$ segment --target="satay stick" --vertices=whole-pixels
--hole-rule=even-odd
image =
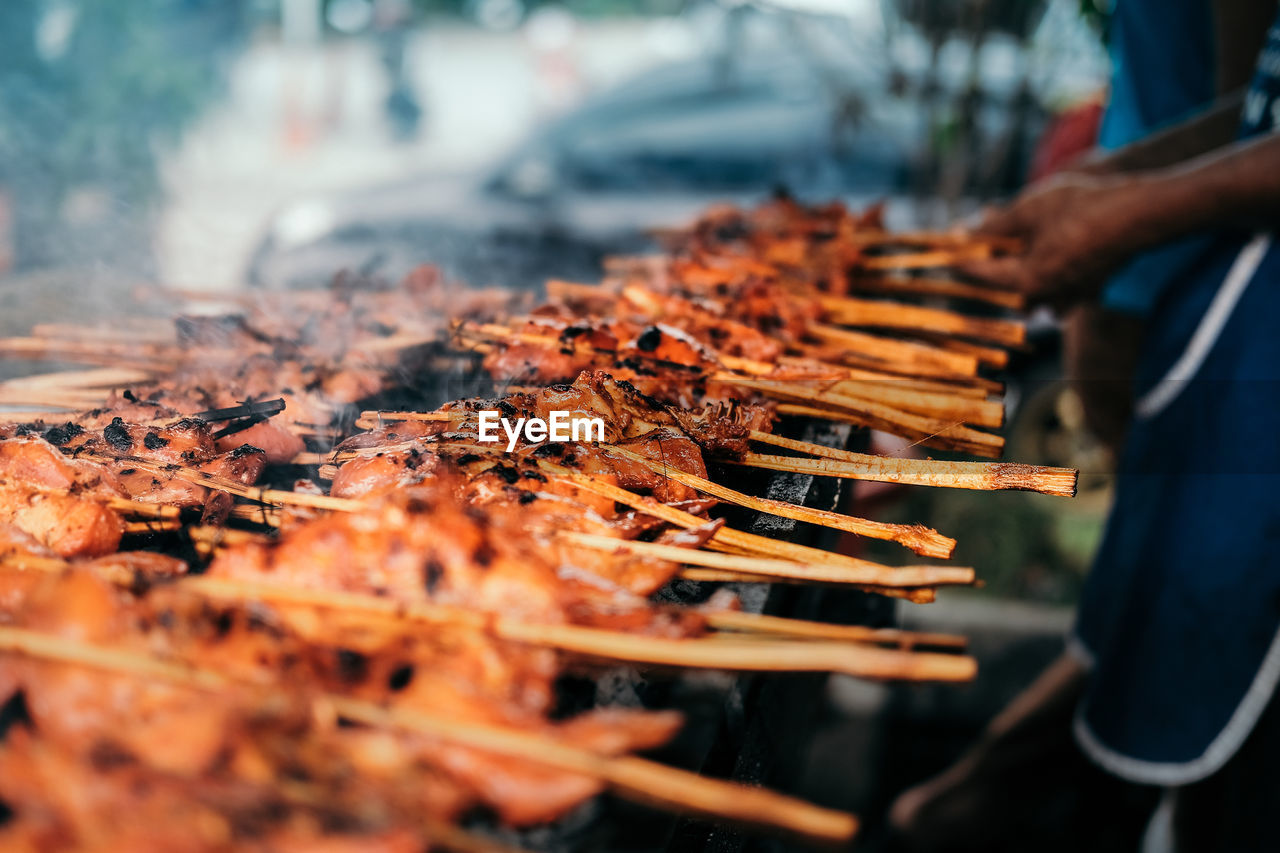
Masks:
[[[179,519],[164,520],[156,519],[150,520],[127,522],[124,527],[124,534],[144,534],[176,531],[182,528],[183,524]]]
[[[913,295],[936,296],[976,301],[1020,311],[1025,307],[1026,299],[1020,292],[973,284],[945,278],[913,276],[891,276],[853,277],[848,284],[854,291],[893,295]]]
[[[566,300],[576,298],[609,298],[617,295],[600,284],[592,284],[572,282],[558,279],[550,279],[545,282],[546,291],[549,298],[554,299]]]
[[[951,337],[941,336],[926,332],[919,332],[921,339],[928,340],[949,351],[971,355],[977,358],[982,365],[998,369],[1006,368],[1010,358],[1008,350],[997,347]]]
[[[872,359],[874,363],[892,366],[898,371],[926,377],[975,376],[980,362],[976,357],[924,342],[899,340],[822,323],[810,322],[806,328],[807,334],[824,342]]]
[[[1075,496],[1078,471],[1072,469],[1009,463],[995,463],[906,459],[859,454],[752,430],[751,440],[808,453],[823,458],[806,458],[750,453],[738,460],[726,459],[728,463],[779,471],[885,482],[978,490],[1021,490],[1066,497]]]
[[[1026,342],[1026,328],[1023,323],[1005,320],[973,317],[946,310],[894,302],[843,297],[821,297],[820,301],[827,310],[829,321],[847,325],[891,328],[902,331],[921,331],[988,341],[1008,346],[1020,346]]]
[[[799,376],[786,376],[787,381],[807,381],[811,372],[813,380],[853,381],[857,380],[884,379],[884,384],[864,381],[849,387],[858,389],[860,397],[901,411],[976,423],[981,426],[1000,426],[1003,422],[1003,408],[999,403],[967,399],[953,388],[935,385],[927,392],[905,387],[896,387],[896,383],[909,381],[887,374],[872,372],[837,364],[784,357],[773,363],[724,354],[708,346],[707,353],[727,369],[767,378],[776,375],[779,370]],[[546,347],[562,347],[566,344],[554,336],[520,332],[494,323],[474,327],[477,332],[500,340],[509,338]],[[614,356],[617,352],[600,350],[587,344],[574,342],[575,351]],[[374,423],[373,419],[362,416],[357,426],[367,426]],[[444,419],[438,413],[419,419],[430,420]]]
[[[999,393],[1000,388],[989,387],[984,383],[980,384],[976,381],[979,377],[954,377],[949,381],[938,379],[923,379],[896,374],[885,370],[879,370],[840,363],[838,366],[848,370],[848,380],[882,383],[901,390],[943,395],[971,399],[985,399],[992,393]],[[780,367],[789,367],[793,362],[792,356],[785,356],[778,361]],[[825,360],[819,357],[820,364],[836,364],[836,362]],[[808,361],[808,357],[802,356],[796,360]]]
[[[176,341],[175,327],[171,320],[157,318],[155,323],[103,326],[95,326],[61,323],[43,323],[34,325],[30,331],[31,337],[49,339],[63,339],[78,342],[116,343],[123,345],[142,343],[157,345],[174,345]]]
[[[68,411],[57,413],[45,413],[51,417],[65,417],[70,413],[94,408],[103,402],[103,395],[99,393],[88,394],[74,389],[0,388],[0,405],[19,406],[35,406],[54,407]]]
[[[948,584],[972,584],[975,572],[969,568],[923,566],[891,567],[815,548],[722,527],[713,534],[711,541],[757,553],[791,560],[797,563],[829,568],[828,572],[839,570],[845,581],[854,585],[914,588]],[[703,526],[706,520],[613,485],[599,482],[580,472],[538,459],[538,465],[549,473],[568,480],[576,485],[678,526],[688,528]],[[831,580],[823,577],[816,580]]]
[[[236,504],[231,508],[230,517],[253,522],[271,527],[278,527],[281,520],[280,508],[264,504]],[[228,531],[235,533],[240,531]]]
[[[0,652],[16,653],[39,659],[82,666],[151,679],[175,683],[201,690],[214,691],[224,690],[231,684],[230,679],[217,672],[141,654],[96,645],[62,636],[7,626],[0,626]]]
[[[811,324],[810,328],[816,336],[830,339],[848,348],[873,351],[876,365],[912,376],[916,375],[935,378],[968,378],[977,372],[978,358],[939,346],[882,338],[854,331]],[[471,346],[465,339],[470,336],[498,343],[513,341],[558,350],[569,347],[576,353],[618,358],[618,351],[596,347],[582,341],[564,342],[556,336],[516,330],[505,325],[491,324],[467,324],[458,327],[456,341]],[[724,364],[737,361],[731,355],[727,359],[712,348],[704,345],[707,355]],[[846,369],[844,365],[822,364],[820,370],[842,371]],[[647,357],[646,353],[628,350],[628,356]]]
[[[32,387],[68,389],[100,389],[145,382],[154,378],[154,374],[149,371],[126,368],[105,367],[80,370],[67,370],[15,378],[0,383],[0,388]]]
[[[355,422],[355,426],[364,429],[376,429],[391,423],[406,421],[445,422],[460,422],[473,413],[463,410],[423,412],[364,410]]]
[[[834,407],[847,413],[860,415],[864,426],[900,433],[909,438],[952,439],[957,435],[954,429],[968,424],[998,428],[1004,424],[1003,404],[973,398],[946,396],[899,389],[888,383],[841,380],[826,382],[805,377],[787,378],[754,377],[755,384],[743,381],[746,377],[715,373],[714,379],[764,392],[766,396],[779,396],[809,404],[811,408]],[[997,447],[1003,445],[1003,439],[967,429],[962,438],[966,443],[977,442]]]
[[[577,625],[533,623],[430,602],[406,602],[369,594],[327,589],[310,589],[205,575],[174,578],[172,588],[214,599],[242,604],[254,601],[332,609],[347,614],[360,613],[374,617],[381,627],[407,621],[455,627],[489,633],[500,639],[552,648],[581,655],[659,666],[769,672],[832,672],[864,678],[921,681],[970,681],[976,668],[972,660],[951,655],[891,652],[866,646],[869,637],[850,636],[831,639],[798,639],[820,636],[809,626],[783,631],[780,624],[790,620],[775,620],[774,640],[758,640],[730,637],[663,638]],[[678,546],[637,543],[583,534],[574,543],[597,548],[605,538],[618,550],[679,562],[700,552]],[[64,560],[27,555],[0,555],[0,564],[29,570],[62,571],[77,565]],[[95,568],[114,584],[132,585],[133,574],[109,565]],[[751,559],[703,555],[722,558],[725,565],[751,563]],[[743,625],[729,618],[724,623]]]
[[[841,413],[838,419],[850,419],[861,425],[896,433],[932,446],[962,450],[979,455],[998,456],[1003,446],[1003,438],[968,429],[959,423],[948,423],[902,411],[879,402],[813,390],[790,382],[755,380],[727,372],[713,374],[715,380],[764,392],[768,395],[796,400],[815,406],[826,405]],[[566,346],[555,337],[511,330],[505,327],[489,324],[471,328],[478,333],[500,339],[511,339],[546,347]],[[590,353],[607,352],[575,340],[571,345],[574,350]]]
[[[58,421],[66,418],[69,413],[65,411],[53,411],[49,409],[39,410],[16,410],[6,411],[0,408],[0,423],[32,423],[44,421]]]
[[[879,629],[724,610],[700,611],[709,626],[718,630],[793,637],[895,645],[907,647],[920,645],[963,649],[968,641],[961,636],[914,632],[883,628]],[[607,551],[619,550],[699,566],[739,566],[748,561],[760,567],[785,569],[790,561],[711,552],[670,545],[618,539],[604,535],[562,531],[559,536],[572,544]],[[275,540],[271,535],[226,528],[192,526],[186,531],[194,541],[211,551],[217,547],[250,544],[268,544]],[[55,558],[61,566],[66,562]]]
[[[351,722],[417,733],[476,750],[600,780],[619,793],[640,801],[684,812],[782,830],[817,841],[846,842],[856,833],[857,821],[852,815],[823,808],[767,790],[724,782],[635,757],[609,757],[558,741],[546,733],[528,732],[509,727],[456,719],[425,711],[383,705],[339,695],[318,693],[311,696]],[[233,684],[232,677],[219,671],[162,660],[150,655],[105,647],[36,631],[0,626],[0,649],[31,657],[172,683],[208,692],[224,691]]]
[[[829,386],[826,390],[851,397],[874,400],[904,411],[943,421],[957,421],[977,427],[997,429],[1004,426],[1005,414],[1003,402],[963,396],[917,391],[898,387],[891,381],[844,380]]]
[[[232,547],[256,544],[269,544],[276,540],[272,534],[251,532],[232,528],[194,525],[187,528],[187,533],[195,543],[202,546],[210,553],[220,547]],[[249,508],[245,509],[258,509],[257,507]]]
[[[568,542],[602,550],[628,552],[694,566],[731,571],[738,575],[759,576],[834,584],[847,583],[847,571],[842,567],[831,568],[821,563],[804,563],[784,558],[754,556],[747,553],[719,553],[667,544],[639,542],[567,531],[558,535]]]
[[[845,365],[816,359],[799,359],[784,355],[773,361],[755,360],[723,353],[718,347],[711,347],[717,360],[729,369],[763,376],[774,374],[780,369],[812,370],[816,373],[830,372],[832,376],[853,379],[891,379],[898,383],[907,382],[904,378],[882,373],[874,373]],[[910,360],[922,356],[921,346],[909,342],[905,346],[897,342],[854,333],[848,333],[855,343],[870,344],[878,347],[878,354],[883,356],[904,355]],[[631,286],[624,289],[623,293],[633,305],[647,305],[652,319],[659,322],[663,316],[662,306],[654,301],[652,295],[644,289]],[[921,399],[898,394],[893,397],[882,396],[882,386],[874,386],[875,392],[862,395],[893,405],[902,402],[912,401],[919,405]],[[931,414],[939,403],[935,400],[930,408],[921,409],[911,406],[898,406],[909,411],[918,411]],[[929,389],[937,394],[956,394],[956,387],[936,387]],[[785,350],[793,349],[794,342],[775,337],[771,338]],[[900,383],[896,390],[907,390]]]
[[[65,361],[116,367],[126,367],[158,373],[177,361],[179,353],[176,349],[143,343],[110,345],[98,342],[83,342],[44,339],[31,337],[11,337],[0,339],[0,357]]]
[[[845,423],[871,429],[885,429],[881,423],[862,414],[853,411],[822,408],[806,405],[782,403],[777,406],[778,414]],[[1002,452],[1003,446],[982,446],[961,442],[952,441],[943,436],[917,434],[913,436],[903,435],[907,438],[914,438],[915,443],[923,446],[941,450],[959,451],[990,458],[998,458]],[[963,425],[954,425],[950,429],[962,429]]]
[[[901,378],[823,362],[807,362],[801,359],[779,360],[777,364],[719,354],[718,358],[726,368],[765,379],[775,378],[779,370],[796,375],[786,377],[785,381],[809,384],[823,384],[823,389],[883,404],[898,410],[939,419],[960,421],[978,426],[998,428],[1004,424],[1004,409],[1001,403],[972,395],[956,393],[956,388],[935,385],[928,390],[910,387]],[[813,370],[814,378],[810,379],[801,373],[808,368]]]
[[[860,269],[871,270],[889,270],[926,269],[952,266],[967,261],[989,258],[994,253],[990,244],[963,244],[927,251],[869,256],[864,255],[858,258],[857,265]]]
[[[24,481],[13,482],[0,478],[0,485],[9,485],[31,492],[69,495],[73,494],[80,499],[93,501],[124,514],[151,519],[178,519],[182,512],[177,506],[139,501],[113,494],[104,494],[100,492],[79,491],[73,492],[72,487],[61,488]]]
[[[963,424],[945,422],[900,411],[871,401],[840,394],[806,388],[794,383],[722,376],[718,374],[716,380],[759,391],[768,396],[798,402],[816,410],[838,412],[836,419],[847,419],[864,426],[896,433],[930,446],[940,445],[945,449],[954,449],[985,456],[999,456],[1004,444],[1004,437],[967,428]]]
[[[701,611],[709,626],[724,631],[766,634],[829,640],[845,640],[854,642],[879,643],[904,647],[925,646],[962,650],[967,647],[967,638],[959,635],[905,631],[899,629],[837,624],[738,611],[719,610],[715,611]]]
[[[212,487],[234,495],[267,504],[288,505],[337,511],[356,511],[364,505],[361,501],[307,493],[247,486],[235,480],[215,475],[187,466],[158,463],[132,456],[113,457],[94,454],[82,454],[82,458],[90,458],[102,462],[126,462],[131,466],[165,476],[174,476],[195,483]]]
[[[176,587],[203,595],[238,602],[253,600],[329,608],[347,613],[376,614],[378,624],[384,626],[397,619],[484,631],[502,640],[546,647],[586,656],[659,666],[771,672],[833,672],[865,678],[939,681],[970,680],[974,672],[974,662],[951,655],[891,651],[839,642],[780,639],[768,641],[700,638],[662,638],[576,625],[532,623],[433,603],[393,601],[383,597],[341,591],[305,589],[203,576],[183,578]]]
[[[764,498],[750,496],[617,446],[603,445],[603,449],[642,464],[659,474],[701,492],[735,504],[762,512],[882,540],[898,542],[919,555],[943,559],[949,558],[956,544],[955,540],[941,535],[935,530],[919,525],[890,524]]]

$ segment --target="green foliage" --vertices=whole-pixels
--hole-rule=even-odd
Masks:
[[[137,199],[157,191],[156,146],[174,143],[218,90],[220,45],[211,43],[198,4],[159,0],[88,0],[67,4],[73,23],[62,51],[43,56],[37,48],[37,33],[52,4],[21,0],[6,0],[0,19],[0,153],[10,171],[36,172],[54,194],[85,182],[106,185]]]

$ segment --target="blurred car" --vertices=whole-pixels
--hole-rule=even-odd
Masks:
[[[784,188],[802,198],[842,197],[857,205],[907,192],[926,131],[919,110],[886,94],[887,84],[873,79],[835,81],[825,70],[800,60],[735,59],[731,67],[713,56],[657,68],[598,96],[535,133],[500,163],[478,174],[416,177],[377,187],[303,199],[286,207],[273,219],[250,261],[249,280],[255,287],[284,288],[327,282],[339,269],[394,279],[424,260],[436,263],[451,275],[478,285],[534,286],[549,277],[597,278],[603,255],[642,249],[645,228],[679,224],[716,202],[754,203],[773,188]]]

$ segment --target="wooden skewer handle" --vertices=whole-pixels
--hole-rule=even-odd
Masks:
[[[842,450],[753,430],[750,440],[822,457],[817,459],[756,454],[748,454],[740,464],[777,470],[896,483],[979,490],[1020,490],[1067,497],[1075,496],[1078,471],[1073,469],[1012,463],[951,461],[884,457]]]
[[[750,496],[661,463],[656,463],[644,456],[616,446],[607,446],[606,450],[637,462],[664,476],[704,493],[741,506],[781,517],[789,518],[878,539],[898,542],[920,555],[943,559],[949,559],[956,544],[955,540],[941,535],[937,531],[917,525],[888,524],[774,500]]]

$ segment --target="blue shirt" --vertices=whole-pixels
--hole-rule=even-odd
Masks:
[[[1276,235],[1213,235],[1201,256],[1171,277],[1152,310],[1137,372],[1135,418],[1121,459],[1115,505],[1077,616],[1075,648],[1094,664],[1075,720],[1076,739],[1096,762],[1132,782],[1184,785],[1215,773],[1243,743],[1280,683],[1280,364],[1280,254]],[[1270,31],[1241,117],[1241,137],[1275,132],[1280,114],[1280,15]]]
[[[1213,17],[1209,0],[1117,0],[1111,22],[1111,54],[1113,66],[1109,103],[1099,133],[1100,148],[1115,149],[1148,136],[1207,107],[1215,97],[1216,85]],[[1140,255],[1114,274],[1102,291],[1101,303],[1113,311],[1146,317],[1174,277],[1206,250],[1206,238],[1189,238]]]

